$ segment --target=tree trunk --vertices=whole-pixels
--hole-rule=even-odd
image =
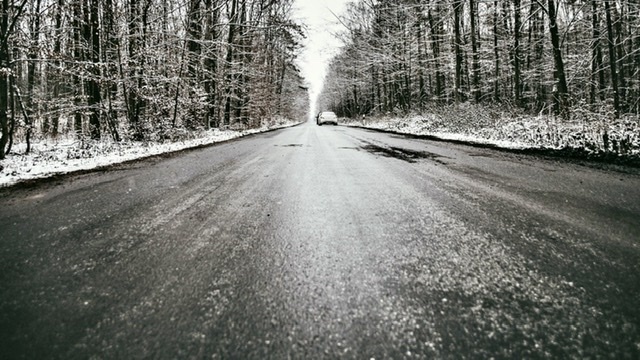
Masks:
[[[499,89],[500,67],[500,61],[498,44],[499,36],[499,30],[498,23],[499,9],[498,0],[494,0],[493,26],[493,39],[494,61],[494,83],[493,85],[494,101],[497,102],[500,100]]]
[[[403,51],[404,55],[403,64],[403,95],[402,93],[404,111],[406,111],[412,108],[412,103],[413,103],[411,87],[412,87],[412,83],[411,79],[412,73],[412,63],[411,50],[409,44],[408,44],[410,32],[403,28],[403,34],[406,34],[405,38],[403,42]],[[402,26],[406,26],[406,24],[402,24]],[[403,20],[397,19],[401,22]],[[359,114],[359,108],[358,111]]]
[[[196,79],[197,75],[197,66],[201,53],[200,38],[202,34],[201,19],[201,13],[200,8],[201,0],[190,0],[189,10],[186,15],[187,31],[187,48],[189,53],[188,56],[188,73],[191,79]]]
[[[597,7],[598,0],[591,0],[592,10],[592,74],[590,84],[590,103],[595,104],[597,98],[603,99],[605,86],[604,72],[602,70],[603,59],[602,50],[600,44],[600,20]]]
[[[0,160],[5,158],[5,149],[11,136],[11,132],[8,125],[8,119],[9,95],[13,93],[10,85],[10,81],[12,65],[10,59],[11,54],[9,45],[10,37],[14,30],[14,27],[21,14],[28,0],[23,0],[20,4],[16,5],[8,0],[2,0],[2,7],[0,10],[0,69],[6,69],[9,71],[0,71]],[[11,119],[14,123],[16,119]]]
[[[238,0],[231,0],[231,10],[229,16],[229,24],[227,46],[227,51],[225,60],[226,68],[226,79],[227,88],[225,92],[224,122],[224,125],[230,125],[231,118],[232,86],[231,82],[233,78],[232,73],[234,69],[232,62],[234,58],[234,49],[235,33],[237,25],[238,16],[237,15],[237,4]]]
[[[454,98],[457,104],[462,101],[461,91],[462,71],[462,63],[463,59],[461,45],[461,25],[463,8],[464,4],[462,0],[453,0],[454,22],[454,41],[455,63],[454,93]]]
[[[98,15],[99,4],[97,2],[102,0],[92,0],[91,4],[87,3],[87,7],[90,9],[89,22],[88,26],[89,30],[87,38],[89,46],[91,64],[91,72],[92,76],[87,83],[87,93],[88,97],[87,101],[90,112],[89,122],[91,139],[99,139],[101,135],[101,106],[102,100],[101,96],[100,77],[101,76],[100,65],[101,60],[100,55],[101,52],[99,20]]]
[[[627,53],[624,47],[624,43],[631,39],[624,34],[623,25],[625,18],[624,13],[623,13],[618,13],[617,8],[615,4],[610,8],[611,12],[611,22],[614,30],[613,35],[613,41],[614,47],[617,52],[616,57],[617,63],[617,75],[618,89],[619,105],[617,109],[617,113],[624,112],[626,109],[627,87],[626,72],[627,63],[625,63],[633,58],[627,55],[633,51]],[[624,4],[620,8],[622,12],[624,12]]]
[[[239,0],[240,9],[238,29],[237,29],[239,52],[238,57],[240,60],[240,71],[236,71],[235,78],[236,85],[235,92],[236,103],[235,108],[235,119],[241,121],[243,125],[247,125],[246,110],[248,103],[246,84],[247,76],[246,78],[247,71],[246,69],[248,61],[247,57],[249,45],[247,45],[249,41],[248,37],[247,24],[246,0]],[[284,80],[284,71],[286,71],[286,66],[283,71],[283,82]]]
[[[15,105],[16,102],[15,97],[15,91],[12,90],[15,88],[15,80],[12,75],[9,80],[9,86],[11,90],[10,93],[10,106],[11,120],[9,126],[9,141],[6,149],[6,153],[10,153],[13,145],[15,129],[16,124]]]
[[[60,61],[56,59],[62,58],[62,46],[63,26],[63,22],[64,0],[58,0],[55,17],[55,31],[56,37],[54,43],[54,53],[56,57],[53,63],[56,69],[55,74],[58,78],[52,79],[53,87],[53,98],[54,102],[53,109],[53,113],[50,126],[50,132],[53,137],[57,137],[58,133],[60,114],[59,116],[60,106],[57,102],[57,100],[60,96],[61,84],[62,81],[60,77],[61,75],[59,70]]]
[[[437,99],[440,100],[442,95],[444,84],[440,62],[440,43],[441,39],[440,22],[441,20],[439,16],[438,4],[436,3],[435,16],[431,10],[428,13],[429,23],[431,31],[432,41],[432,50],[434,61],[435,84],[435,88],[434,93]],[[383,80],[383,83],[386,84],[386,81]]]
[[[215,119],[215,114],[217,94],[217,81],[216,77],[217,73],[217,42],[220,35],[217,28],[219,25],[219,8],[217,0],[206,0],[205,5],[207,12],[207,25],[206,38],[210,43],[205,61],[205,67],[207,71],[207,75],[205,81],[205,91],[207,94],[208,100],[207,123],[209,127],[219,127],[219,120]]]
[[[143,56],[142,51],[141,16],[140,6],[137,0],[129,0],[129,8],[128,29],[129,41],[128,48],[128,62],[127,66],[129,70],[130,85],[127,93],[128,97],[126,100],[129,124],[131,131],[131,137],[135,140],[142,140],[144,136],[140,122],[140,117],[141,101],[139,93],[141,89],[140,84],[141,71],[135,69],[142,69],[142,60]]]
[[[472,80],[473,96],[476,103],[480,102],[481,98],[480,79],[480,73],[477,34],[477,14],[478,10],[477,5],[475,0],[469,0],[469,5],[471,28],[472,59],[472,69],[473,75]]]
[[[35,97],[34,91],[36,75],[36,63],[38,58],[40,29],[40,15],[41,0],[36,0],[33,11],[34,11],[34,17],[31,32],[31,44],[28,55],[27,72],[27,94],[25,108],[25,131],[26,151],[27,155],[31,150],[31,138],[33,131],[33,118],[35,103],[34,99]]]
[[[83,44],[81,40],[82,38],[82,5],[81,0],[73,0],[73,59],[80,65],[84,60]],[[76,136],[81,136],[83,131],[82,126],[82,121],[81,102],[83,94],[82,87],[83,89],[83,82],[81,78],[78,74],[81,70],[77,69],[73,75],[74,95],[74,99],[73,99],[75,107],[74,112],[74,120],[73,125]]]
[[[118,74],[117,68],[118,56],[119,40],[116,33],[116,23],[114,11],[114,5],[113,0],[105,0],[104,13],[104,37],[103,42],[105,42],[103,60],[106,65],[105,71],[108,84],[107,92],[108,106],[107,120],[113,139],[117,142],[121,141],[120,135],[118,129],[118,114],[117,110],[113,108],[113,103],[117,96],[118,90],[116,78]]]
[[[615,48],[615,41],[613,33],[611,13],[610,4],[610,0],[605,0],[604,4],[605,6],[606,23],[608,44],[609,58],[609,62],[611,74],[611,79],[613,90],[614,102],[615,114],[618,118],[620,107],[620,100],[618,82],[618,75],[616,66],[617,64],[617,60]]]
[[[0,74],[0,156],[0,160],[5,159],[5,148],[8,142],[9,133],[8,124],[8,98],[9,86],[8,81],[9,73],[3,70]],[[2,0],[2,7],[0,15],[0,68],[9,68],[8,33],[9,9],[9,0]]]
[[[514,0],[514,50],[513,54],[514,74],[514,99],[516,106],[522,106],[521,95],[521,78],[520,55],[520,38],[521,16],[521,0]]]
[[[421,15],[415,26],[417,38],[418,58],[417,60],[418,64],[418,92],[419,96],[418,101],[418,106],[421,113],[424,109],[424,104],[426,96],[426,91],[424,77],[424,68],[426,60],[426,52],[423,47],[423,29],[421,24],[422,20]]]
[[[0,72],[0,129],[1,133],[0,140],[0,160],[5,159],[5,148],[9,140],[8,113],[9,81],[9,73],[4,71]],[[3,11],[1,23],[2,21],[1,30],[2,42],[0,45],[0,68],[9,68],[8,49],[5,38],[6,30],[6,20],[7,12]],[[3,9],[7,9],[8,4],[8,0],[3,0]]]
[[[556,20],[557,20],[557,16],[555,4],[555,0],[548,0],[548,10],[551,40],[553,48],[553,55],[555,67],[554,75],[555,75],[557,90],[556,88],[557,102],[556,112],[565,116],[567,115],[568,99],[568,89],[560,45],[560,41],[558,28]]]
[[[535,40],[534,53],[534,61],[537,65],[538,70],[536,73],[536,112],[541,110],[547,105],[547,88],[543,83],[545,77],[543,68],[541,65],[543,62],[545,52],[544,15],[544,11],[538,11],[538,14],[534,16],[534,24],[535,28],[534,33]]]
[[[635,74],[635,87],[632,88],[633,92],[630,96],[630,99],[635,99],[635,104],[629,104],[634,105],[636,114],[640,114],[640,47],[640,33],[636,32],[636,34],[632,40],[633,42],[633,48],[635,49],[634,64],[632,71],[633,74]],[[640,0],[633,0],[633,5],[635,9],[633,20],[630,25],[634,27],[640,27]]]

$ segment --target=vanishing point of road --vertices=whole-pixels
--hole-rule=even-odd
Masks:
[[[449,143],[429,141],[347,127],[308,124],[185,152],[121,165],[107,171],[76,175],[0,192],[0,359],[224,358],[259,359],[314,358],[640,358],[640,177],[637,170],[614,169]]]

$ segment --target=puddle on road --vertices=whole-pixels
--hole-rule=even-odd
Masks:
[[[427,159],[446,166],[448,164],[440,159],[446,157],[429,152],[412,150],[396,147],[383,147],[372,144],[368,144],[360,148],[374,154],[399,159],[410,163],[414,163],[422,159]]]

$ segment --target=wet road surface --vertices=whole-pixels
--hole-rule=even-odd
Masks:
[[[640,358],[640,175],[466,146],[412,139],[353,128],[304,125],[176,155],[121,166],[111,171],[80,175],[26,189],[0,191],[0,353],[2,358],[360,358]]]

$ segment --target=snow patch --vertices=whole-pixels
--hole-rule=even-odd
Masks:
[[[363,120],[340,119],[342,124],[389,131],[413,135],[430,136],[442,139],[489,145],[510,149],[550,149],[555,150],[566,149],[579,150],[592,154],[607,154],[631,157],[640,157],[640,119],[636,116],[629,116],[618,119],[591,116],[587,114],[574,114],[567,120],[548,115],[530,116],[517,116],[500,113],[494,109],[480,109],[476,107],[461,105],[457,107],[448,107],[440,109],[435,113],[402,117],[392,116],[367,118]]]
[[[143,158],[226,141],[248,135],[296,125],[299,122],[279,121],[273,126],[265,124],[260,128],[227,130],[213,129],[200,132],[192,138],[174,142],[139,142],[129,141],[115,142],[110,140],[90,141],[82,141],[72,138],[45,139],[33,143],[30,153],[26,155],[26,144],[22,143],[14,144],[12,151],[4,160],[0,160],[0,187],[10,186],[22,181],[44,178],[56,175],[83,170],[87,170]]]

